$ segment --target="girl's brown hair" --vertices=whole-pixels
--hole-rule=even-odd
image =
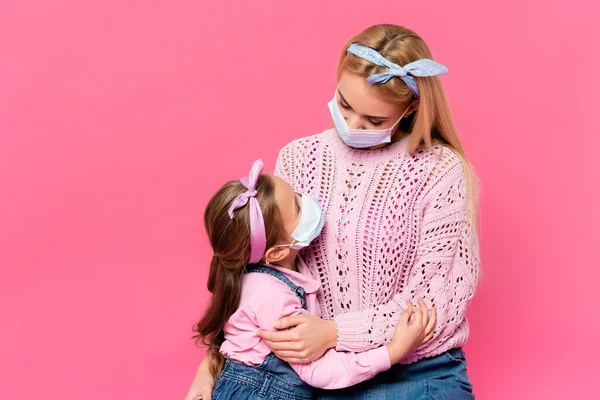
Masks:
[[[228,214],[229,208],[236,198],[247,190],[239,181],[231,181],[224,185],[212,196],[205,210],[204,219],[205,228],[213,251],[207,286],[212,295],[209,305],[202,318],[194,327],[196,344],[208,346],[208,355],[212,356],[211,372],[216,378],[224,363],[224,359],[218,350],[224,341],[224,325],[239,306],[242,278],[250,257],[250,220],[248,205],[237,210],[232,220]],[[262,175],[258,180],[256,189],[257,197],[264,219],[267,249],[275,245],[282,231],[281,221],[274,194],[275,190],[272,176]]]

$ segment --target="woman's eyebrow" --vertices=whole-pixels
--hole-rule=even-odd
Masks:
[[[349,105],[349,104],[345,98],[342,94],[340,90],[338,88],[338,93],[340,97],[340,100]]]
[[[338,93],[340,97],[340,100],[349,106],[352,110],[354,108],[348,102],[342,94],[340,90],[338,88]],[[390,118],[389,117],[375,116],[373,116],[365,115],[366,118],[381,120],[385,120]]]

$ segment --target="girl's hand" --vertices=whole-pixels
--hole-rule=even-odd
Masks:
[[[387,345],[387,347],[390,357],[391,364],[396,364],[410,352],[431,339],[434,333],[436,320],[436,313],[435,306],[431,311],[431,316],[423,300],[420,298],[418,302],[420,307],[413,306],[410,302],[407,301],[407,309],[403,312],[399,321],[396,327],[395,333],[391,343]],[[415,317],[411,321],[411,316]]]
[[[207,355],[201,363],[187,395],[184,400],[196,400],[200,399],[205,400],[211,400],[212,392],[215,382],[214,378],[209,370],[210,360],[210,356]]]
[[[322,356],[327,350],[336,346],[337,342],[337,324],[333,321],[327,321],[315,316],[306,314],[294,316],[285,317],[275,323],[274,326],[279,331],[273,332],[261,330],[259,334],[265,341],[278,358],[289,363],[304,364],[312,362]]]

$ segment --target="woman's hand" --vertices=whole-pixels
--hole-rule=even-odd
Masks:
[[[285,317],[275,323],[274,326],[279,331],[273,332],[261,330],[259,334],[275,354],[279,358],[289,363],[304,364],[312,362],[322,356],[327,350],[336,346],[337,342],[337,324],[333,321],[327,321],[312,315],[304,314],[290,317]]]
[[[387,345],[387,347],[390,357],[391,364],[396,364],[410,352],[431,339],[434,333],[436,321],[436,313],[435,306],[431,311],[431,316],[423,300],[419,298],[418,302],[420,307],[416,307],[407,301],[407,309],[403,312],[399,321],[396,327],[395,333],[391,343]],[[412,315],[414,317],[411,322]]]
[[[198,369],[197,373],[187,394],[184,400],[196,400],[200,399],[205,400],[211,400],[212,392],[215,382],[214,378],[211,373],[209,368],[211,360],[210,359],[210,355],[207,355],[201,363]]]

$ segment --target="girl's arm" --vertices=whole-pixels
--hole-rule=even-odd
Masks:
[[[360,353],[344,352],[339,352],[332,349],[316,360],[307,364],[290,363],[291,367],[296,371],[302,380],[314,387],[329,389],[337,389],[351,386],[370,379],[379,373],[386,370],[406,356],[410,351],[431,338],[435,325],[435,314],[430,318],[425,303],[421,301],[420,308],[411,305],[405,311],[398,322],[392,341],[388,345]],[[258,308],[254,311],[258,325],[261,329],[272,330],[274,322],[285,316],[302,314],[306,312],[301,306],[297,296],[286,287],[282,287],[281,291],[276,291],[271,296],[267,296]],[[414,320],[410,319],[414,313]]]
[[[411,305],[403,313],[397,325],[393,339],[388,345],[360,353],[340,352],[333,349],[329,350],[320,358],[308,364],[290,364],[303,381],[314,387],[326,389],[338,389],[352,386],[372,378],[378,373],[389,369],[391,365],[396,364],[415,348],[432,338],[436,320],[434,311],[430,319],[426,305],[421,301],[421,309]],[[411,322],[410,318],[414,313],[414,318]]]

